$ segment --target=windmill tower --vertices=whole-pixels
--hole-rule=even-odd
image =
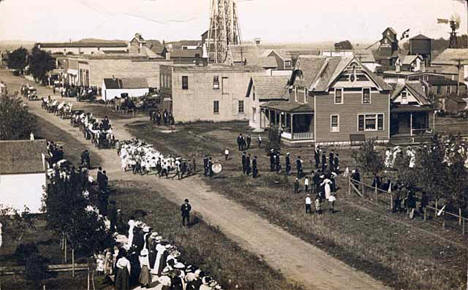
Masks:
[[[229,61],[230,54],[229,47],[231,45],[237,45],[241,43],[239,24],[238,25],[237,9],[235,0],[211,0],[210,26],[208,32],[208,38],[206,43],[210,62],[219,63],[225,63]]]

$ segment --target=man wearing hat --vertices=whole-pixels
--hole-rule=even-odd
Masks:
[[[286,153],[285,162],[285,171],[286,175],[289,175],[291,170],[290,153],[288,152]]]
[[[189,225],[190,221],[190,216],[191,206],[188,199],[185,199],[185,201],[181,206],[182,224],[184,226],[186,226],[186,220],[187,222],[187,226]]]
[[[258,174],[257,161],[257,156],[254,156],[254,157],[252,161],[252,177],[255,178],[256,178]]]

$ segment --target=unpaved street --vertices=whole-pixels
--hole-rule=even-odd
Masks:
[[[362,272],[357,271],[351,267],[328,255],[323,251],[285,231],[216,192],[211,191],[199,177],[192,177],[181,180],[161,179],[151,176],[142,176],[120,172],[120,161],[115,150],[98,150],[88,141],[84,139],[79,129],[70,126],[69,120],[63,120],[42,110],[39,102],[28,102],[31,112],[73,135],[80,142],[84,144],[92,151],[100,155],[103,161],[102,167],[107,171],[111,180],[132,180],[146,183],[172,201],[180,204],[185,198],[189,198],[193,208],[202,215],[204,220],[213,225],[217,226],[230,238],[238,243],[244,248],[260,256],[272,267],[279,270],[289,279],[301,283],[308,289],[384,289],[385,285]],[[0,71],[0,79],[6,82],[10,91],[19,90],[19,84],[26,83],[24,79],[15,77],[4,71]],[[129,120],[112,120],[115,134],[117,139],[128,139],[132,137],[123,125]],[[51,90],[41,87],[37,87],[40,97],[52,94]]]

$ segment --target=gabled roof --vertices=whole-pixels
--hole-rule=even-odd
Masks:
[[[422,60],[422,57],[419,55],[400,55],[399,58],[401,62],[402,65],[410,65],[418,58]]]
[[[419,104],[420,105],[429,105],[431,104],[427,98],[426,94],[420,81],[407,81],[404,83],[398,83],[396,87],[392,94],[391,99],[391,100],[395,100],[400,94],[402,90],[406,88],[415,97]]]
[[[431,39],[422,34],[418,34],[418,35],[411,38],[408,40],[431,40]]]
[[[287,91],[287,83],[289,78],[286,76],[253,76],[250,81],[248,90],[247,95],[249,95],[253,85],[255,88],[255,96],[260,100],[289,99],[284,95]]]
[[[0,174],[17,174],[40,173],[45,172],[45,165],[43,162],[42,154],[47,155],[48,153],[46,140],[8,140],[4,141],[0,141]]]
[[[106,89],[134,89],[149,88],[148,83],[146,79],[144,78],[121,78],[123,79],[115,78],[104,78],[104,82]]]
[[[312,91],[327,91],[332,84],[349,64],[353,61],[360,63],[355,57],[320,57],[308,56],[306,57],[300,57],[296,65],[296,69],[302,71],[302,77],[295,81],[297,84],[308,88]],[[380,88],[383,90],[390,90],[391,88],[384,80],[376,75],[363,65],[361,65],[362,68],[376,84]]]

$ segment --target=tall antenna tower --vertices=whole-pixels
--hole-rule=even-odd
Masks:
[[[229,45],[237,45],[241,43],[240,31],[238,21],[237,8],[235,0],[211,0],[210,26],[208,32],[207,46],[210,61],[216,63],[227,63],[230,55],[229,50]]]

